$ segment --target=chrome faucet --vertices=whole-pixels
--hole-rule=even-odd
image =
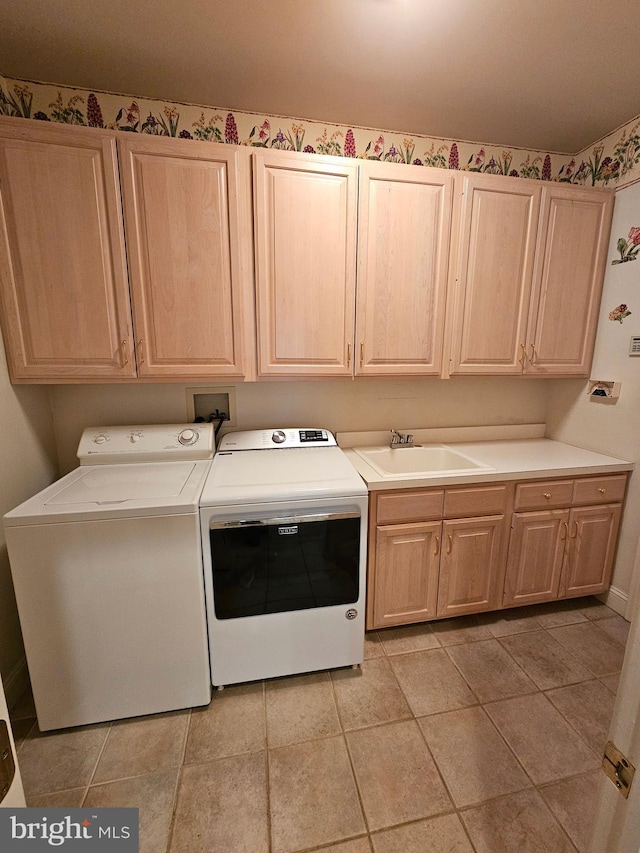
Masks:
[[[391,440],[389,445],[391,449],[414,447],[414,438],[412,434],[403,434],[398,432],[392,428],[391,431]]]

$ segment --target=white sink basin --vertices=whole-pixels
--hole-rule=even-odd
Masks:
[[[370,447],[354,448],[354,451],[382,476],[386,478],[395,477],[399,475],[421,477],[432,475],[481,473],[496,470],[489,466],[445,445],[426,445],[407,448]]]

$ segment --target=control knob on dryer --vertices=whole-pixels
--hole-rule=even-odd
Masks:
[[[179,443],[184,446],[189,446],[195,444],[198,439],[199,434],[196,430],[188,429],[184,429],[179,433],[178,438]]]
[[[272,441],[277,444],[283,443],[286,439],[286,433],[282,430],[275,430],[272,435]]]

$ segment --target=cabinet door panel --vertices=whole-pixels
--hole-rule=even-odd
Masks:
[[[579,596],[592,594],[604,591],[609,585],[621,515],[621,504],[581,508],[571,510],[569,522],[570,537],[568,557],[561,583],[561,596]]]
[[[453,184],[453,175],[440,170],[409,166],[399,169],[392,164],[366,163],[360,166],[360,182],[358,227],[357,374],[436,374],[440,373]]]
[[[135,376],[125,250],[118,177],[115,139],[111,135],[70,129],[43,128],[23,120],[21,128],[5,123],[0,128],[0,264],[5,338],[12,380],[81,380]]]
[[[456,271],[456,295],[453,319],[452,373],[518,374],[522,372],[522,346],[525,342],[527,313],[531,289],[540,192],[535,183],[518,179],[497,180],[491,176],[468,176],[462,180],[462,191],[459,244]]]
[[[512,528],[508,554],[503,605],[507,606],[534,603],[557,599],[568,531],[569,510],[558,510],[523,513],[514,513],[512,520]]]
[[[254,178],[255,192],[256,268],[259,372],[264,375],[351,375],[354,336],[357,166],[332,158],[316,158],[279,152],[256,152]]]
[[[528,335],[528,359],[526,372],[542,374],[567,374],[588,376],[596,331],[613,204],[613,194],[559,185],[543,189],[540,234]]]
[[[379,527],[376,536],[376,557],[374,583],[373,628],[420,621],[436,617],[436,611],[441,522],[433,522],[425,524],[410,524]]]
[[[123,184],[139,372],[141,376],[174,376],[237,375],[242,373],[242,297],[238,210],[238,152],[225,146],[151,138],[118,140],[122,157]]]
[[[440,569],[437,612],[438,617],[494,609],[501,606],[505,564],[504,531],[504,516],[489,517],[443,522],[443,547]]]

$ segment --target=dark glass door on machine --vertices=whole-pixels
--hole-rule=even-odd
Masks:
[[[354,603],[359,597],[360,516],[355,513],[325,514],[292,518],[277,518],[254,521],[210,523],[210,539],[215,615],[220,620]]]

